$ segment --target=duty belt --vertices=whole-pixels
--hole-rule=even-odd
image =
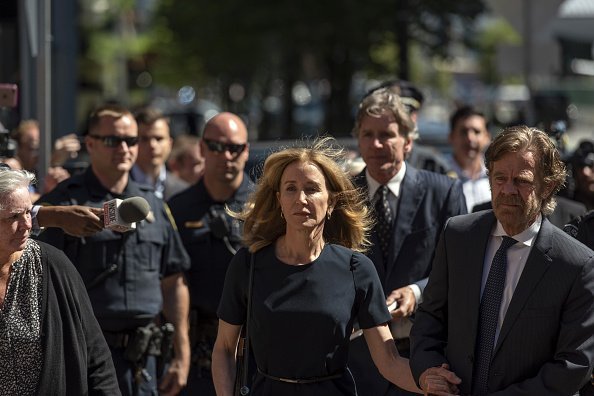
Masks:
[[[131,332],[112,332],[104,331],[103,334],[105,338],[107,345],[112,348],[124,348],[128,345],[129,339],[130,341]]]
[[[308,384],[321,382],[331,380],[337,379],[342,377],[345,371],[341,371],[338,373],[326,376],[315,377],[303,378],[289,378],[279,377],[273,376],[264,372],[258,367],[258,373],[259,373],[266,378],[281,382],[296,384]]]

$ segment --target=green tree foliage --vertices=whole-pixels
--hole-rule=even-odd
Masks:
[[[495,19],[487,23],[478,36],[476,42],[476,46],[479,50],[480,58],[480,66],[482,80],[487,84],[492,85],[496,85],[501,82],[500,77],[497,72],[497,67],[495,63],[497,51],[497,47],[503,44],[521,45],[521,37],[508,22],[502,19]]]
[[[331,93],[326,104],[326,130],[346,134],[351,127],[350,85],[354,71],[366,69],[382,74],[388,73],[408,77],[408,45],[412,42],[432,54],[446,55],[451,21],[455,18],[461,18],[469,29],[475,17],[484,10],[483,2],[478,0],[368,0],[364,2],[356,0],[325,1],[313,0],[290,1],[286,0],[226,0],[222,1],[200,0],[161,0],[156,27],[159,38],[151,50],[155,55],[152,70],[156,80],[178,85],[192,83],[198,84],[214,79],[220,82],[221,92],[226,93],[229,84],[239,80],[247,87],[261,86],[262,95],[266,96],[269,83],[274,79],[281,79],[286,87],[291,87],[295,80],[311,78],[312,71],[303,66],[304,58],[313,59],[313,75],[330,81]],[[285,119],[290,119],[293,104],[285,88]]]

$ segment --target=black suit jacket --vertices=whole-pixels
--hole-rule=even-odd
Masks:
[[[390,255],[387,263],[384,263],[375,230],[371,234],[372,247],[367,254],[373,262],[379,275],[385,294],[389,294],[394,290],[414,283],[418,285],[422,291],[425,287],[430,270],[435,248],[441,231],[449,217],[467,213],[461,183],[457,180],[435,173],[417,169],[407,164],[406,172],[401,186],[396,217],[393,227]],[[365,340],[361,337],[352,342],[349,360],[349,365],[355,378],[360,396],[374,396],[390,394],[403,394],[380,375],[371,358]],[[364,169],[355,179],[355,184],[368,195],[367,181]]]
[[[460,181],[435,173],[417,169],[407,164],[406,173],[402,182],[396,217],[393,227],[391,246],[388,262],[384,262],[375,229],[371,233],[372,246],[368,254],[374,263],[380,277],[386,295],[390,294],[393,290],[413,283],[418,285],[422,291],[426,285],[435,249],[441,231],[449,217],[467,213],[462,187]],[[366,176],[364,170],[355,177],[355,184],[368,195]]]
[[[506,314],[493,354],[489,384],[489,394],[510,395],[573,395],[589,377],[594,359],[594,252],[574,240],[545,219],[530,253]],[[496,222],[493,212],[489,210],[450,219],[440,239],[428,284],[411,333],[411,368],[416,380],[428,368],[448,361],[451,369],[462,379],[461,394],[470,394],[479,308],[484,257],[489,241],[490,233]]]

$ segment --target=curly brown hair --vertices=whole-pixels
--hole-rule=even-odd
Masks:
[[[547,134],[537,129],[522,125],[509,127],[503,130],[493,141],[485,153],[485,163],[489,173],[492,171],[493,163],[498,160],[506,154],[512,152],[532,152],[535,156],[537,176],[542,183],[542,187],[552,187],[548,196],[542,199],[541,206],[541,210],[545,216],[552,213],[556,205],[555,195],[561,188],[564,184],[566,179],[566,168],[557,149]]]

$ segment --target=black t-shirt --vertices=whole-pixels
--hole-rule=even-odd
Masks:
[[[343,372],[347,364],[349,337],[356,319],[362,328],[369,328],[391,321],[381,284],[372,262],[365,256],[340,246],[330,244],[325,246],[319,257],[309,264],[298,266],[284,264],[276,258],[274,245],[267,246],[256,253],[250,326],[250,335],[252,350],[259,369],[272,376],[287,378],[302,378],[322,377]],[[241,249],[230,263],[218,312],[220,318],[229,323],[239,325],[245,321],[249,270],[249,255],[246,249]],[[355,395],[355,387],[350,373],[346,372],[340,379],[310,384],[293,384],[275,381],[258,375],[253,386],[253,395],[283,394],[324,395]]]

